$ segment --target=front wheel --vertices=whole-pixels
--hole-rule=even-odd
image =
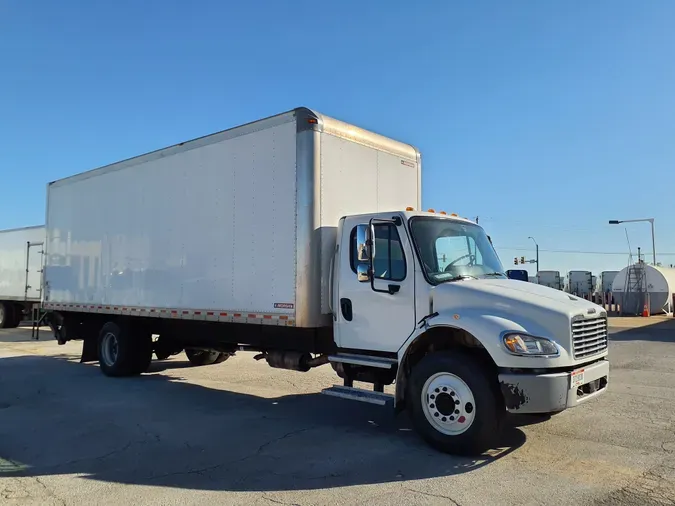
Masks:
[[[475,455],[493,447],[498,440],[502,423],[506,412],[494,381],[484,366],[467,354],[459,351],[453,352],[437,352],[426,356],[413,368],[408,385],[407,398],[413,424],[420,435],[432,446],[446,453],[462,455]]]

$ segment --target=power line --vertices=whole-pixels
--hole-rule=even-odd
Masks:
[[[562,253],[569,254],[582,254],[605,255],[629,255],[629,252],[618,252],[596,251],[568,250],[544,249],[540,249],[540,252]],[[532,248],[513,247],[506,247],[496,246],[495,248],[499,250],[520,251],[532,251]],[[658,255],[661,256],[675,256],[675,253],[665,252],[666,253],[659,252]],[[647,255],[647,254],[651,255],[651,252],[642,252],[642,254]]]

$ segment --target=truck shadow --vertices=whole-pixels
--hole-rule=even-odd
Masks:
[[[636,321],[640,322],[640,326],[623,326],[621,317],[610,320],[610,331],[609,340],[614,342],[639,341],[675,343],[675,318],[658,316],[660,317],[650,317],[643,322],[641,319],[630,318],[625,321]]]
[[[81,365],[64,357],[25,356],[0,359],[3,387],[0,391],[0,476],[31,477],[76,473],[86,479],[125,484],[137,484],[201,490],[260,491],[317,489],[458,475],[487,465],[518,449],[525,441],[525,434],[513,423],[506,428],[500,447],[475,458],[454,457],[436,452],[420,440],[404,415],[394,417],[388,409],[326,397],[316,393],[266,398],[188,383],[175,375],[152,373],[136,378],[113,379],[104,377],[96,366]],[[204,383],[217,386],[216,376]]]

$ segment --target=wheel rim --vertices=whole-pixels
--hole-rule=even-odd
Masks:
[[[5,318],[5,310],[3,305],[0,305],[0,324],[1,326],[4,322]]]
[[[117,359],[119,351],[119,347],[117,338],[113,332],[109,332],[104,335],[102,342],[101,350],[102,354],[102,358],[106,365],[110,366],[114,365]]]
[[[468,385],[459,377],[453,374],[441,372],[429,377],[425,383],[421,395],[421,402],[426,419],[436,430],[446,435],[458,435],[463,433],[471,427],[476,415],[476,405],[474,396]]]

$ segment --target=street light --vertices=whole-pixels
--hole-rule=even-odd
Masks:
[[[529,239],[533,240],[534,244],[535,242],[536,250],[536,265],[537,275],[539,271],[539,249],[538,245],[536,241],[533,237],[530,236]]]
[[[618,220],[609,220],[609,225],[615,225],[623,223],[634,222],[649,222],[651,225],[652,244],[653,256],[653,264],[656,265],[655,247],[654,228],[654,218],[647,218],[643,219]]]

